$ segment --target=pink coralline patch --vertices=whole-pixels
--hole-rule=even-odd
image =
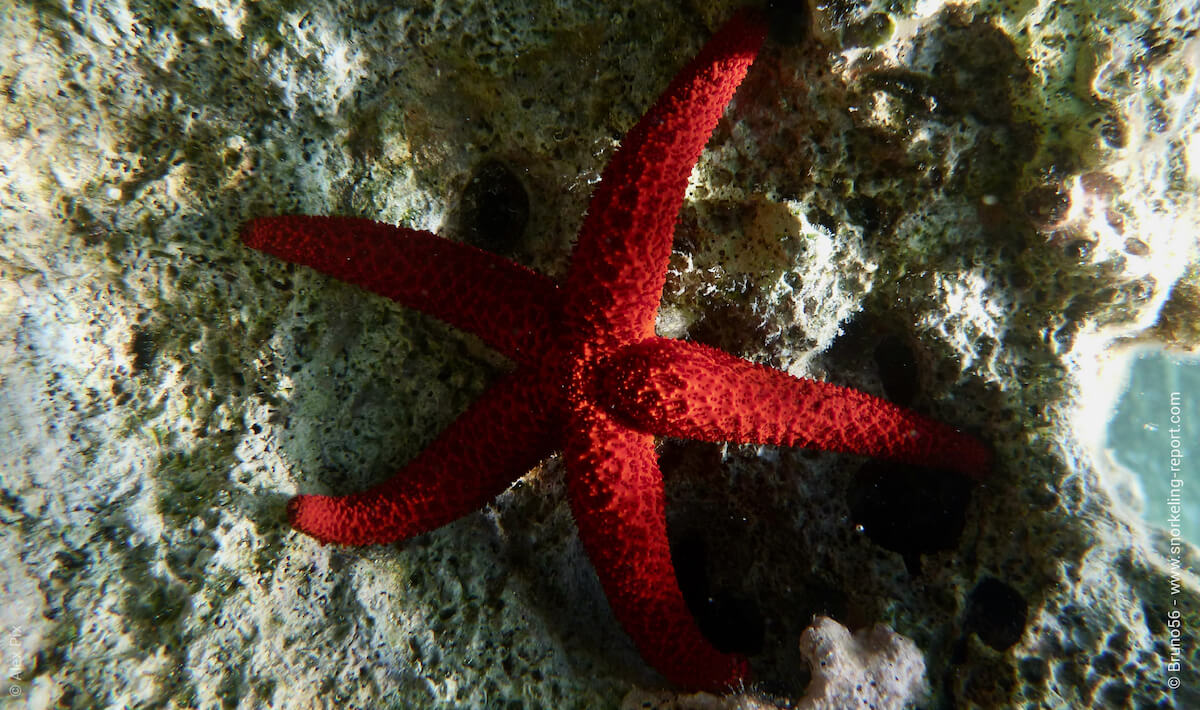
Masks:
[[[988,448],[954,429],[858,391],[793,377],[704,346],[655,337],[654,327],[677,217],[691,169],[765,39],[765,22],[759,13],[745,9],[730,19],[671,83],[663,95],[629,133],[603,173],[580,232],[564,287],[498,256],[425,233],[359,219],[327,217],[270,217],[248,221],[241,234],[247,246],[311,267],[437,317],[476,335],[517,363],[516,371],[500,380],[399,473],[368,490],[344,496],[299,495],[288,503],[291,525],[323,542],[352,545],[395,542],[436,528],[478,509],[555,450],[564,451],[569,501],[582,540],[615,615],[647,662],[682,687],[722,689],[748,677],[747,659],[717,650],[701,635],[677,585],[666,533],[663,486],[653,442],[659,435],[831,449],[950,468],[978,478],[990,469]]]

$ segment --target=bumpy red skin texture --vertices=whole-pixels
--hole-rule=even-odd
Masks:
[[[293,526],[327,543],[362,544],[393,542],[430,530],[478,509],[553,450],[564,450],[569,500],[581,537],[615,615],[646,661],[679,687],[718,690],[729,687],[748,675],[746,658],[718,651],[702,637],[677,585],[666,534],[663,487],[654,449],[655,434],[825,448],[957,469],[973,477],[985,474],[991,462],[985,446],[958,431],[857,391],[795,378],[703,346],[654,337],[654,325],[676,220],[691,169],[764,40],[765,26],[759,14],[742,10],[721,29],[629,133],[605,169],[577,241],[565,287],[491,254],[424,233],[353,218],[275,217],[249,221],[241,234],[246,244],[286,260],[307,265],[473,332],[518,363],[516,371],[498,382],[404,469],[370,490],[345,496],[299,495],[288,504]]]
[[[639,429],[659,435],[708,441],[783,445],[860,454],[955,471],[978,480],[990,470],[991,451],[973,437],[884,400],[847,387],[792,376],[784,372],[735,357],[709,346],[655,337],[624,348],[605,373],[601,391],[607,405]]]
[[[584,338],[613,348],[652,336],[678,216],[690,174],[716,124],[755,57],[766,33],[762,19],[745,9],[729,21],[673,80],[658,101],[624,137],[619,150],[610,159],[590,200],[587,215],[579,233],[566,283],[564,313],[568,326]]]
[[[246,245],[291,262],[303,264],[433,316],[463,330],[476,334],[493,348],[522,364],[537,364],[553,330],[546,304],[558,300],[558,286],[545,276],[489,252],[428,233],[356,218],[332,217],[281,216],[253,220],[243,225],[242,238]]]
[[[368,490],[344,496],[301,495],[289,500],[288,513],[292,526],[324,542],[352,545],[389,543],[436,529],[486,505],[516,480],[559,448],[554,421],[550,417],[553,394],[532,376],[533,371],[524,370],[499,380],[398,473]]]

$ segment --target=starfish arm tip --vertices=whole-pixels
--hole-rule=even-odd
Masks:
[[[960,431],[959,435],[963,437],[965,442],[963,446],[965,450],[960,472],[976,482],[982,481],[994,473],[996,455],[994,446],[988,442],[970,433]]]
[[[250,248],[261,249],[262,244],[265,243],[265,235],[268,231],[267,227],[271,218],[260,217],[248,220],[243,223],[239,230],[239,237],[243,244]]]
[[[325,530],[329,514],[328,497],[316,495],[297,495],[288,500],[286,511],[288,523],[293,529],[315,538],[323,543],[332,541]]]
[[[739,691],[752,678],[748,658],[738,653],[718,653],[707,663],[702,663],[688,668],[684,676],[670,679],[679,687],[706,690],[717,693]]]
[[[287,504],[287,519],[292,528],[324,544],[355,545],[383,544],[400,540],[410,534],[406,529],[401,516],[384,514],[359,504],[364,497],[361,493],[347,496],[334,496],[303,494],[292,497]]]
[[[287,519],[292,528],[324,544],[357,545],[384,544],[400,540],[413,534],[405,524],[406,520],[396,509],[379,511],[379,506],[370,506],[361,504],[370,497],[360,494],[353,494],[346,496],[334,496],[303,494],[292,497],[287,503]]]

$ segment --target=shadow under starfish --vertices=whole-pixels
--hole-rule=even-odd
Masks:
[[[247,246],[313,268],[426,313],[476,335],[518,363],[399,473],[366,491],[343,496],[298,495],[288,503],[292,526],[324,542],[353,545],[394,542],[434,529],[480,508],[555,450],[564,451],[569,501],[582,541],[616,617],[647,662],[678,686],[719,690],[748,677],[746,658],[718,651],[700,633],[678,588],[666,534],[663,485],[654,447],[655,436],[806,447],[861,454],[956,471],[978,479],[989,472],[991,453],[979,440],[860,391],[792,376],[699,344],[657,337],[654,328],[677,219],[691,169],[765,39],[765,23],[758,11],[738,11],[674,79],[659,100],[629,132],[604,171],[575,244],[570,270],[562,287],[528,269],[484,251],[430,234],[362,219],[288,216],[255,219],[243,226],[242,237]]]

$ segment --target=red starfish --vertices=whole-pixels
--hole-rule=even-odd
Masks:
[[[716,123],[754,59],[765,35],[765,22],[758,13],[744,9],[725,24],[625,138],[604,171],[579,234],[566,284],[561,287],[535,272],[478,249],[421,232],[360,219],[292,216],[257,219],[246,224],[241,235],[248,246],[316,269],[422,311],[475,334],[516,362],[518,368],[495,384],[398,474],[368,490],[345,496],[298,495],[288,503],[291,525],[321,541],[355,545],[392,542],[429,531],[478,509],[555,450],[564,450],[570,503],[583,542],[616,617],[648,663],[681,687],[720,688],[743,678],[749,669],[743,656],[718,652],[700,633],[677,585],[666,534],[663,486],[654,448],[655,436],[808,447],[878,456],[981,476],[989,469],[990,453],[980,442],[951,428],[855,390],[794,377],[702,345],[656,337],[654,327],[677,217],[690,173]]]

